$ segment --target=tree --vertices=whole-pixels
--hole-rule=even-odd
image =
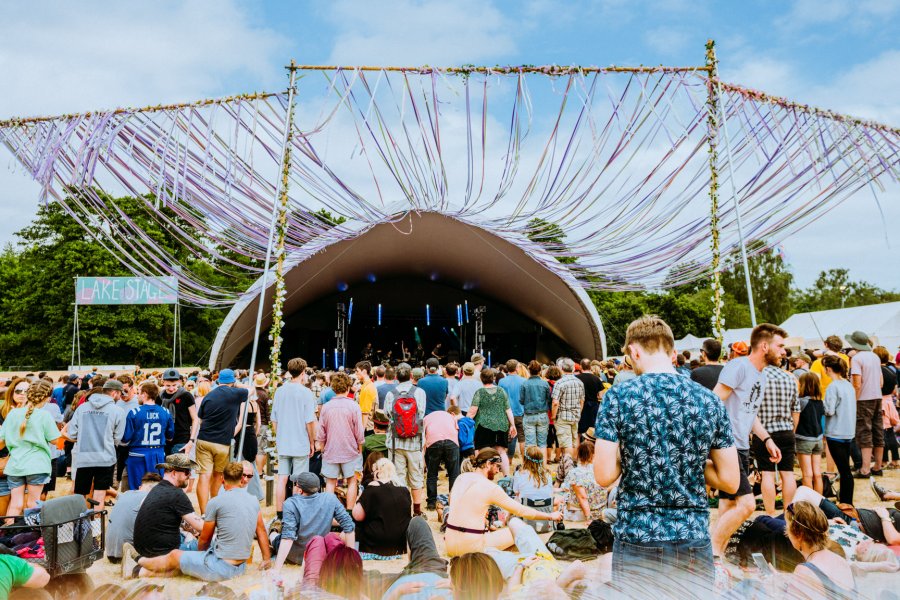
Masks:
[[[569,265],[575,264],[577,259],[571,254],[565,242],[566,235],[563,229],[557,224],[538,218],[533,218],[526,224],[526,234],[529,240],[542,246],[553,254],[559,262]]]
[[[807,312],[882,303],[900,300],[900,293],[883,290],[867,282],[850,280],[849,269],[831,269],[820,273],[813,285],[805,290],[799,290],[794,293],[794,302],[797,312]]]
[[[757,320],[761,322],[781,323],[789,317],[792,312],[791,289],[793,277],[783,259],[772,248],[764,249],[765,243],[761,241],[754,241],[748,247],[750,276],[755,304]],[[742,262],[739,252],[735,252],[726,259],[721,279],[724,290],[728,296],[739,304],[749,306],[749,302]],[[750,326],[748,317],[746,325],[741,325],[733,319],[726,318],[726,327]],[[749,307],[746,312],[749,317]]]
[[[33,223],[17,233],[19,250],[7,245],[0,257],[0,354],[8,364],[56,367],[68,364],[71,357],[74,276],[122,276],[132,274],[80,224],[91,223],[91,230],[99,237],[109,239],[129,235],[117,224],[77,210],[72,216],[57,202],[40,207]],[[173,306],[104,306],[83,308],[79,313],[82,362],[90,363],[116,363],[169,364],[172,355],[173,325]],[[256,276],[242,265],[252,264],[246,257],[232,255],[228,260],[215,260],[214,255],[225,257],[228,253],[220,251],[205,257],[196,257],[154,217],[152,198],[105,198],[106,203],[123,211],[147,235],[162,246],[195,275],[212,286],[242,292]],[[182,311],[182,345],[185,361],[198,362],[207,352],[224,315],[224,311],[185,307]],[[184,227],[171,211],[167,217]],[[202,232],[188,232],[197,239],[202,239]]]

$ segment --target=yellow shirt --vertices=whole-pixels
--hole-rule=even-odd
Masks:
[[[374,382],[370,381],[361,388],[359,394],[359,404],[363,415],[368,415],[372,410],[378,397],[377,389]]]
[[[820,380],[821,393],[823,398],[826,390],[832,381],[830,377],[825,374],[825,370],[822,364],[821,358],[819,358],[814,361],[810,367],[810,371],[818,375]],[[837,354],[847,366],[848,372],[850,367],[850,360],[848,356],[842,353],[837,353]]]

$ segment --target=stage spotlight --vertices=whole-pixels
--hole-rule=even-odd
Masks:
[[[349,304],[348,314],[347,321],[348,325],[352,322],[353,304],[353,298],[351,297]]]
[[[378,325],[381,326],[382,322],[382,306],[379,302],[377,309],[377,313]]]
[[[468,301],[466,300],[464,301],[465,311],[465,321],[468,325],[469,321],[469,314]]]
[[[325,369],[327,368],[327,353],[325,348],[323,348],[322,355],[322,368]]]
[[[375,274],[373,273],[369,273],[367,276],[367,280],[371,283],[375,283],[377,279]]]
[[[347,283],[342,281],[338,283],[337,287],[340,292],[342,292],[346,291],[349,287]]]
[[[338,370],[339,357],[339,353],[337,348],[335,348],[334,351],[334,370]]]
[[[426,325],[430,327],[430,304],[426,304]]]

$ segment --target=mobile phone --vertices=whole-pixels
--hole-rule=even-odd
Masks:
[[[765,558],[761,553],[752,553],[751,557],[758,568],[763,579],[767,578],[773,575],[774,573],[771,567]]]

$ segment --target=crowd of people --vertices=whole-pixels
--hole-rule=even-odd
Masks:
[[[884,470],[898,468],[897,360],[862,333],[826,339],[824,350],[785,349],[786,331],[765,323],[753,329],[750,340],[726,347],[707,339],[698,356],[676,352],[671,328],[659,318],[646,315],[628,326],[622,360],[509,361],[489,366],[479,353],[462,364],[442,362],[437,348],[421,365],[359,362],[353,368],[323,372],[294,357],[284,373],[181,371],[71,374],[56,381],[40,373],[5,381],[0,409],[0,506],[10,526],[62,487],[85,498],[85,506],[108,506],[106,559],[120,564],[124,580],[182,574],[209,582],[226,582],[246,572],[258,544],[260,568],[281,584],[296,564],[303,570],[297,592],[314,591],[349,598],[496,598],[505,593],[582,594],[591,589],[646,595],[649,582],[659,582],[666,595],[697,595],[697,590],[728,589],[727,565],[774,569],[768,593],[798,592],[814,597],[855,598],[860,572],[900,570],[900,510],[854,505],[854,480],[865,479],[881,501],[900,500],[900,495],[878,481]],[[12,554],[0,556],[0,587],[47,583],[40,570]],[[271,461],[275,471],[275,518],[269,523],[262,518],[260,476]],[[405,554],[410,561],[400,574],[384,575],[363,565]],[[570,548],[587,540],[587,555],[605,555],[609,572],[575,560]],[[428,520],[443,532],[443,553]]]

